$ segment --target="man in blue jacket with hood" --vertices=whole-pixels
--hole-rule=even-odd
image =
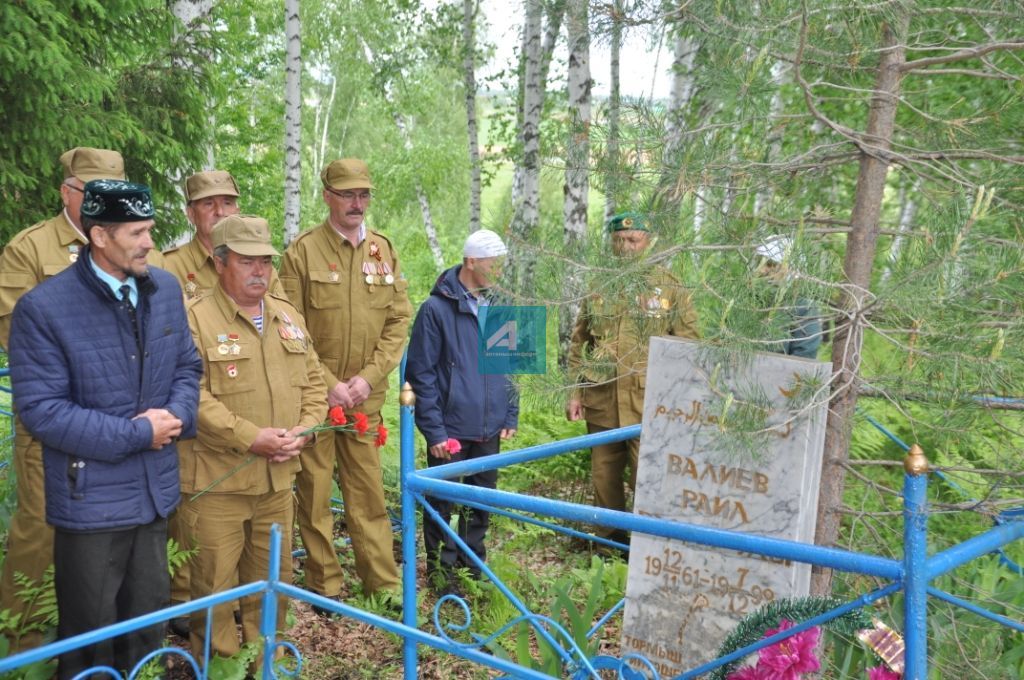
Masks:
[[[478,358],[479,334],[478,311],[489,304],[487,292],[497,278],[506,247],[496,233],[480,229],[467,237],[463,252],[463,263],[447,270],[440,275],[429,297],[420,308],[414,324],[409,345],[406,376],[416,396],[415,420],[428,445],[428,467],[498,453],[501,441],[514,436],[518,423],[518,394],[507,375],[481,373]],[[466,566],[474,577],[479,577],[480,569],[470,557],[461,553],[444,529],[426,517],[423,528],[429,579],[440,594],[458,592],[454,570]],[[485,537],[490,514],[477,508],[465,508],[460,512],[458,534],[482,562],[486,557]],[[496,487],[497,469],[463,477],[463,483],[492,489]],[[429,497],[427,501],[436,509],[446,523],[450,521],[452,502]]]
[[[54,575],[59,617],[58,638],[63,639],[163,608],[168,602],[167,517],[179,501],[177,437],[195,437],[201,363],[186,321],[182,292],[173,275],[147,265],[154,211],[149,187],[120,180],[93,180],[84,185],[81,226],[90,241],[72,266],[26,293],[14,308],[9,349],[15,405],[25,426],[43,445],[46,521],[54,527]],[[125,671],[162,643],[163,625],[155,625],[117,638],[69,651],[58,659],[58,677],[64,680],[98,664]]]

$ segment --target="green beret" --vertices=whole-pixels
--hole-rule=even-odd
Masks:
[[[642,214],[635,212],[625,212],[616,215],[609,219],[607,226],[608,232],[614,232],[631,230],[650,231],[647,222],[647,218]]]

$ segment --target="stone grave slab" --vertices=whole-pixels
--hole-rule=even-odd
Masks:
[[[827,405],[829,364],[768,353],[733,358],[693,341],[670,338],[651,338],[634,512],[691,524],[813,543]],[[712,659],[721,641],[744,616],[771,600],[808,594],[811,566],[640,534],[632,535],[621,653],[638,652],[652,661],[662,677],[671,677]]]

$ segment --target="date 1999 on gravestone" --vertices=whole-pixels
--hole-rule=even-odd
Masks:
[[[826,415],[828,364],[776,354],[759,353],[741,358],[730,357],[685,339],[651,338],[634,511],[641,514],[702,526],[813,543]],[[632,535],[621,652],[646,655],[662,677],[671,677],[712,659],[721,641],[742,618],[771,600],[807,595],[811,566],[752,554],[701,546],[641,534]]]

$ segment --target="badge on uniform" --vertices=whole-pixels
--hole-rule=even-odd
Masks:
[[[238,373],[236,364],[228,364],[226,368],[226,372],[229,378],[233,378],[237,377]]]
[[[339,275],[337,271],[337,263],[329,263],[328,266],[330,271],[328,277],[330,282],[339,282]]]
[[[369,252],[370,256],[379,261],[381,260],[380,249],[376,242],[370,242],[369,247]]]
[[[227,355],[230,350],[227,344],[228,338],[228,334],[218,334],[217,339],[218,345],[217,350],[220,355]]]
[[[198,286],[195,280],[196,276],[194,272],[189,272],[187,275],[187,279],[184,290],[190,299],[194,297],[198,291]]]
[[[77,244],[73,244],[68,246],[69,256],[69,262],[74,263],[77,261],[78,257],[79,246]]]
[[[237,334],[233,333],[228,335],[228,339],[230,342],[229,350],[232,355],[239,355],[241,352],[241,348],[238,342],[241,337]]]

